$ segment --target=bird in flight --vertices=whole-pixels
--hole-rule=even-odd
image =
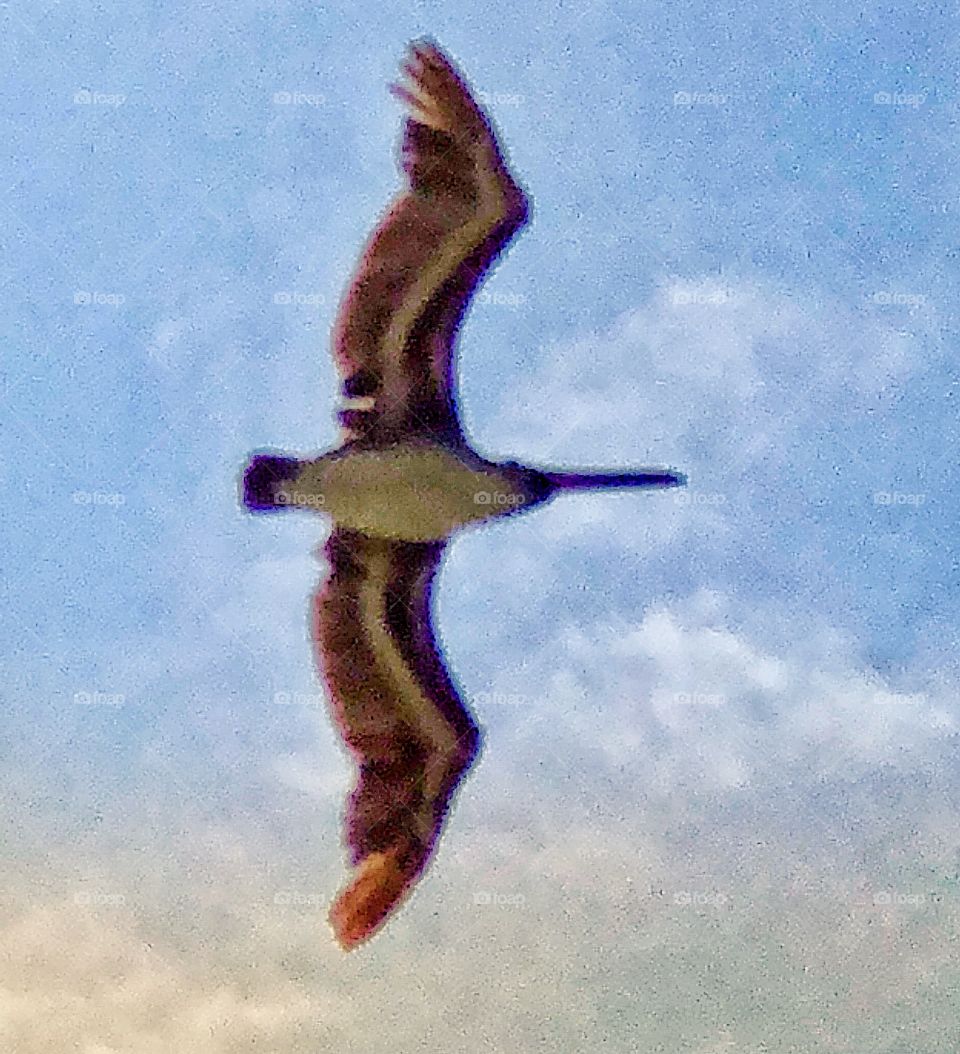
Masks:
[[[336,724],[359,769],[348,803],[344,830],[354,872],[330,910],[329,920],[340,946],[348,951],[376,933],[404,902],[431,860],[455,791],[478,755],[482,735],[445,668],[431,623],[431,591],[448,539],[461,527],[533,509],[564,490],[617,487],[667,488],[685,483],[683,475],[661,468],[624,473],[562,472],[486,460],[471,449],[459,422],[454,387],[456,333],[477,285],[529,217],[529,201],[510,173],[490,121],[475,100],[459,70],[433,41],[413,42],[402,66],[404,82],[390,87],[406,108],[401,155],[405,184],[373,232],[335,321],[332,346],[342,385],[340,446],[316,458],[298,458],[262,451],[251,457],[242,475],[242,500],[255,513],[300,507],[329,514],[334,524],[324,552],[331,571],[313,601],[312,633]]]

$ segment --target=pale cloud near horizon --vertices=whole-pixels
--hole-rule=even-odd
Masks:
[[[246,829],[241,816],[210,827],[193,805],[177,840],[143,847],[164,854],[165,887],[144,883],[143,865],[104,861],[95,875],[54,856],[50,869],[67,888],[15,886],[4,897],[0,938],[12,967],[2,983],[0,1037],[24,1054],[73,1045],[89,1053],[175,1049],[223,1051],[267,1041],[278,1054],[333,1042],[347,1052],[410,1048],[428,1021],[431,1043],[443,1051],[501,1050],[508,1039],[530,1044],[545,1026],[553,1039],[586,1020],[593,1034],[626,1037],[608,1017],[617,987],[633,993],[619,1021],[642,1046],[659,1041],[690,1052],[725,1042],[741,1052],[762,1041],[764,1023],[753,1014],[711,1037],[706,1018],[675,991],[692,1028],[682,1043],[675,1024],[647,1020],[636,997],[694,969],[689,953],[736,968],[735,944],[761,941],[764,927],[791,940],[771,957],[766,977],[787,1030],[817,1041],[799,977],[828,991],[832,947],[858,949],[843,965],[845,996],[835,1007],[830,1027],[836,1035],[878,1041],[875,999],[893,993],[917,1010],[933,970],[953,969],[943,950],[944,929],[959,907],[937,828],[915,833],[910,853],[925,852],[928,872],[858,860],[856,847],[825,839],[823,793],[848,785],[860,798],[870,774],[910,776],[957,733],[946,697],[914,697],[887,687],[820,628],[819,643],[773,653],[730,627],[731,599],[700,592],[672,605],[656,605],[631,625],[615,621],[569,628],[541,645],[520,679],[477,705],[481,719],[491,719],[484,759],[465,787],[437,861],[411,903],[379,940],[344,963],[330,940],[323,916],[342,861],[328,830],[323,835],[325,867],[298,875],[296,844],[287,845],[288,862],[271,878],[264,864],[266,815]],[[319,734],[313,783],[309,752],[273,769],[285,785],[325,804],[320,814],[304,808],[301,820],[333,822],[349,780],[343,761],[330,771],[329,727]],[[877,802],[857,820],[880,856],[895,851],[916,802],[914,792],[887,816]],[[613,981],[602,1020],[579,984],[582,970],[604,971]],[[739,828],[727,810],[735,804],[754,819],[738,865],[722,842]],[[441,1024],[417,1000],[442,982],[449,1013]],[[697,983],[717,999],[748,982],[707,974]],[[278,817],[283,843],[293,835],[299,808],[291,801]],[[900,957],[901,971],[878,975],[870,958]],[[519,998],[539,1008],[528,1026],[518,1023]],[[788,829],[776,801],[793,801]]]

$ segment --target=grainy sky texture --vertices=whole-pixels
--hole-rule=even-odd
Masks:
[[[607,1051],[611,1054],[935,1054],[960,1046],[957,493],[958,21],[950,6],[824,3],[503,5],[261,2],[121,5],[13,0],[0,6],[0,166],[2,689],[0,720],[0,1050],[23,1054]],[[486,732],[485,754],[466,782],[434,865],[407,907],[375,941],[347,957],[334,944],[324,916],[345,875],[339,818],[352,773],[327,715],[307,638],[307,599],[326,569],[313,553],[329,529],[322,517],[249,518],[237,505],[237,472],[256,446],[313,454],[334,443],[335,379],[327,344],[330,323],[363,241],[395,187],[401,107],[386,91],[408,39],[435,35],[486,101],[533,206],[533,222],[483,288],[461,335],[460,386],[464,422],[482,454],[562,468],[673,464],[691,476],[685,492],[569,495],[528,516],[462,534],[449,548],[436,611],[450,664]]]

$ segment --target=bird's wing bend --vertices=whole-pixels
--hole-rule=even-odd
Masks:
[[[326,543],[325,554],[332,571],[314,600],[314,632],[319,661],[338,728],[359,767],[358,778],[346,812],[346,839],[357,873],[334,905],[330,918],[339,942],[347,950],[373,934],[400,905],[429,862],[455,790],[478,753],[481,735],[447,674],[432,631],[430,613],[432,587],[445,544],[392,542],[337,528]]]
[[[341,306],[334,329],[333,351],[343,384],[343,406],[339,414],[344,441],[381,443],[418,433],[456,440],[461,436],[453,387],[452,348],[460,320],[479,281],[528,217],[528,200],[508,171],[491,125],[451,60],[431,41],[413,42],[403,68],[408,84],[390,88],[410,109],[404,126],[401,162],[408,186],[395,198],[366,246],[360,266]]]

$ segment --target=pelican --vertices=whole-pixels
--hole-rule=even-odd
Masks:
[[[511,175],[491,124],[451,59],[430,39],[410,44],[400,83],[390,87],[406,108],[400,157],[406,185],[388,208],[370,240],[336,318],[331,344],[342,385],[340,446],[318,457],[298,458],[260,450],[249,459],[241,479],[242,502],[254,513],[298,508],[324,512],[334,525],[323,552],[331,571],[313,601],[312,635],[335,721],[359,771],[346,811],[345,830],[353,874],[328,913],[334,937],[348,951],[378,932],[409,895],[431,860],[454,793],[480,752],[481,733],[444,666],[431,623],[431,591],[448,539],[461,527],[532,510],[564,491],[611,487],[662,488],[683,485],[684,475],[665,469],[641,469],[627,473],[563,472],[487,460],[471,449],[459,422],[454,391],[454,343],[461,320],[478,284],[530,216],[527,197]]]

